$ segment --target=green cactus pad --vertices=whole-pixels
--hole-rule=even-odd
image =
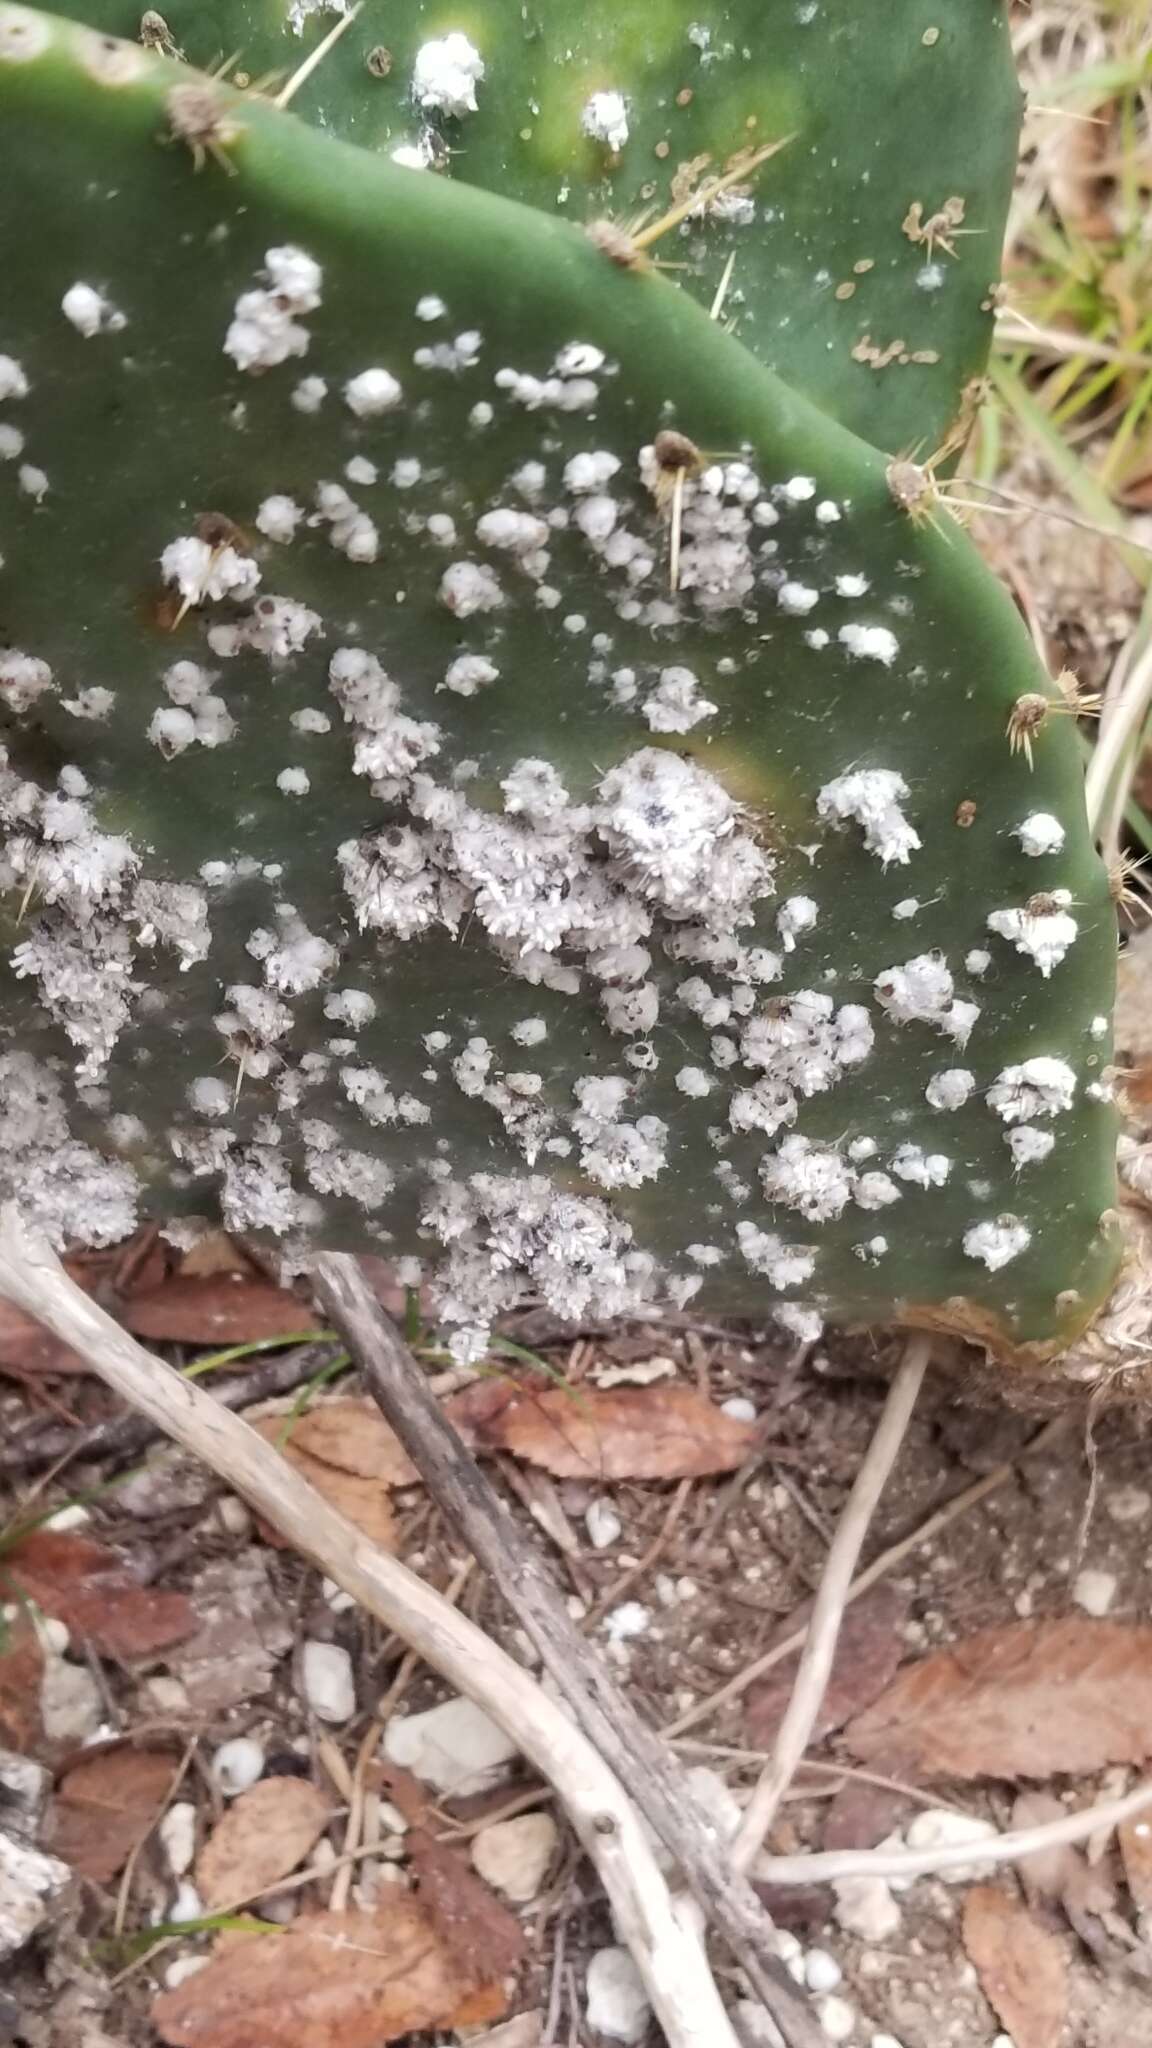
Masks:
[[[56,1239],[115,1239],[142,1202],[159,1215],[212,1213],[290,1244],[369,1242],[436,1264],[444,1315],[468,1342],[524,1288],[578,1318],[670,1296],[733,1311],[946,1320],[1043,1348],[1088,1319],[1112,1277],[1113,1113],[1105,1098],[1114,919],[1084,822],[1075,736],[1009,602],[959,532],[910,517],[877,455],[787,389],[662,277],[618,268],[584,234],[528,208],[394,167],[223,89],[193,105],[177,66],[48,16],[0,6],[0,264],[0,700],[9,765],[0,784],[5,869],[0,1165]],[[683,511],[677,592],[670,567],[675,502]]]
[[[1002,0],[942,7],[937,0],[858,0],[850,8],[797,0],[593,0],[582,8],[506,0],[412,0],[400,10],[370,0],[291,101],[300,116],[371,149],[403,150],[449,174],[582,223],[597,215],[654,217],[758,144],[791,135],[787,149],[660,246],[690,292],[710,305],[730,257],[734,264],[724,306],[745,346],[851,430],[888,451],[935,451],[964,407],[963,390],[983,372],[1016,154],[1020,106]],[[204,69],[232,56],[235,71],[276,91],[342,16],[347,0],[171,0],[143,32]],[[78,12],[92,24],[128,38],[141,33],[139,0],[90,0]],[[476,60],[427,59],[455,35]]]

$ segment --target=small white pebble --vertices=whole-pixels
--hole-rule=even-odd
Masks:
[[[601,1497],[590,1502],[585,1514],[585,1524],[590,1541],[596,1549],[605,1549],[618,1540],[622,1532],[622,1523],[612,1504]]]
[[[227,1741],[218,1748],[212,1760],[212,1774],[225,1797],[233,1798],[261,1779],[266,1759],[264,1747],[251,1737],[237,1737]]]
[[[833,1916],[840,1927],[866,1944],[877,1946],[887,1942],[900,1927],[902,1916],[901,1909],[887,1883],[879,1877],[855,1877],[834,1883],[835,1902]]]
[[[1072,1586],[1072,1599],[1083,1611],[1095,1618],[1100,1618],[1109,1612],[1115,1597],[1117,1586],[1116,1575],[1100,1569],[1086,1568],[1079,1573]]]
[[[168,1965],[164,1972],[164,1983],[166,1988],[174,1989],[205,1968],[212,1959],[209,1955],[189,1954],[178,1958]]]
[[[834,1995],[820,1999],[816,2009],[820,2024],[829,2041],[843,2043],[848,2041],[856,2026],[856,2013],[854,2007],[842,1998]]]
[[[174,1877],[182,1878],[189,1869],[195,1856],[197,1812],[195,1805],[189,1802],[180,1801],[171,1806],[159,1822],[157,1831],[169,1869]]]
[[[805,1984],[811,1992],[821,1994],[833,1992],[841,1983],[843,1974],[840,1965],[828,1951],[818,1948],[813,1948],[807,1952],[805,1959]]]
[[[629,1951],[620,1945],[597,1950],[589,1960],[586,1971],[586,2022],[590,2031],[614,2041],[637,2044],[648,2031],[651,2007],[642,1979]]]
[[[749,1423],[755,1422],[757,1415],[755,1404],[747,1397],[733,1396],[721,1403],[721,1412],[733,1419]]]
[[[606,1613],[602,1626],[611,1643],[620,1643],[641,1636],[647,1631],[652,1619],[651,1610],[636,1601],[624,1603]]]
[[[310,1640],[303,1644],[301,1655],[301,1681],[308,1705],[320,1720],[331,1723],[343,1723],[351,1718],[356,1708],[356,1696],[350,1655],[341,1645]]]
[[[181,1924],[203,1918],[205,1909],[199,1893],[194,1885],[188,1881],[182,1881],[178,1887],[174,1900],[168,1911],[167,1917],[171,1922]]]

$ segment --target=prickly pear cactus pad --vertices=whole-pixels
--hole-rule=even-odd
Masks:
[[[779,1314],[805,1332],[819,1315],[938,1318],[1044,1348],[1087,1320],[1112,1276],[1113,1114],[1105,1098],[1114,921],[1083,818],[1074,729],[1007,600],[959,533],[927,519],[909,478],[788,390],[670,283],[548,216],[363,154],[257,102],[198,84],[162,57],[17,7],[1,7],[0,620],[4,957],[0,1167],[56,1240],[113,1241],[138,1212],[212,1214],[287,1244],[374,1242],[435,1267],[441,1314],[467,1352],[497,1310],[527,1290],[575,1318],[667,1299]]]
[[[983,370],[991,333],[992,300],[1016,158],[1020,105],[1002,0],[947,5],[927,0],[593,0],[579,9],[550,0],[407,1],[401,8],[368,0],[290,101],[302,118],[413,167],[467,181],[583,223],[598,216],[654,218],[696,196],[696,207],[660,250],[676,280],[708,306],[727,275],[723,309],[745,346],[861,436],[890,451],[936,450],[963,409],[963,388]],[[232,58],[231,75],[282,91],[326,35],[354,11],[349,0],[173,0],[142,15],[139,0],[90,0],[78,11],[91,24],[207,67]],[[749,173],[709,200],[708,182],[745,162]],[[751,163],[760,146],[789,135],[788,147],[758,169]]]

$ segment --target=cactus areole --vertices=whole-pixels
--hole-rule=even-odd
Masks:
[[[577,1320],[672,1303],[775,1316],[802,1338],[831,1318],[940,1324],[1040,1358],[1088,1324],[1115,1275],[1114,1120],[1107,1082],[1115,920],[1084,818],[1074,727],[1011,605],[958,530],[895,487],[888,458],[787,386],[671,278],[570,221],[353,146],[165,54],[16,6],[0,6],[0,547],[1,1175],[56,1242],[112,1243],[147,1209],[179,1231],[206,1217],[278,1239],[291,1259],[318,1243],[372,1246],[430,1280],[437,1314],[463,1358],[482,1351],[492,1317],[528,1295]],[[408,66],[409,105],[463,125],[503,62],[439,18]],[[626,115],[605,86],[580,112],[585,139],[612,151]]]

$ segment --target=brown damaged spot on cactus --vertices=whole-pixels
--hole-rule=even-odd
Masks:
[[[953,239],[958,232],[970,234],[978,230],[962,229],[967,204],[960,195],[953,195],[945,200],[940,208],[925,220],[923,201],[914,201],[901,224],[903,234],[913,245],[923,245],[930,261],[936,245],[955,259],[956,254]]]
[[[956,810],[954,817],[955,824],[962,829],[969,829],[972,825],[977,814],[978,807],[974,801],[966,798],[961,801]]]
[[[229,177],[235,175],[235,168],[227,153],[243,132],[241,124],[228,113],[218,91],[209,80],[193,84],[176,86],[166,95],[166,108],[170,124],[170,135],[164,139],[185,143],[192,156],[194,169],[199,172],[209,156]]]

